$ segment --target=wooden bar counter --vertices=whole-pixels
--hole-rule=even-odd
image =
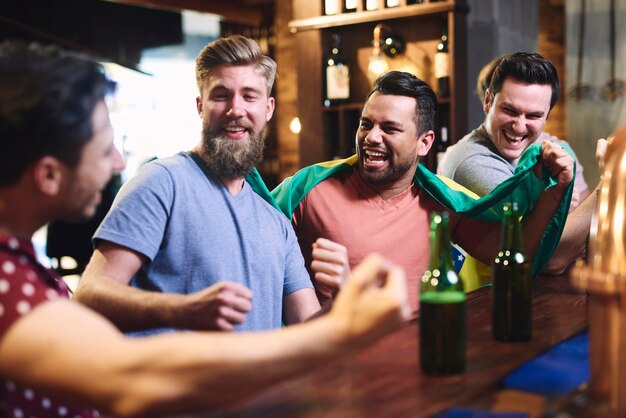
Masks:
[[[506,374],[559,342],[586,330],[587,322],[586,296],[572,289],[565,277],[537,277],[533,305],[533,336],[531,341],[524,343],[499,343],[491,337],[491,287],[479,289],[468,295],[467,312],[468,336],[467,369],[465,374],[447,377],[430,377],[421,372],[418,355],[418,324],[414,322],[355,356],[338,361],[269,388],[251,399],[211,416],[234,417],[338,417],[428,417],[453,407],[474,404],[479,400],[491,398],[500,390],[499,383]]]

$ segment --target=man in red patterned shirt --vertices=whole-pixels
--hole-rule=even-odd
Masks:
[[[204,333],[172,333],[151,338],[127,339],[103,317],[68,299],[68,290],[60,278],[37,261],[31,240],[34,232],[53,219],[76,220],[92,216],[101,198],[101,192],[113,173],[123,170],[124,163],[113,143],[113,133],[104,97],[114,89],[114,83],[106,78],[100,65],[88,59],[53,48],[9,42],[0,45],[0,224],[0,417],[98,417],[94,408],[120,416],[163,415],[207,409],[234,401],[276,382],[360,348],[402,325],[408,317],[403,271],[378,256],[369,257],[355,273],[328,315],[282,331],[250,334]]]

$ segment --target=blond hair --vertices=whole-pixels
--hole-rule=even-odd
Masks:
[[[196,68],[196,79],[200,93],[202,94],[203,87],[210,71],[215,68],[221,65],[230,65],[234,66],[255,65],[260,73],[266,80],[267,92],[269,97],[276,77],[276,64],[274,60],[267,56],[262,54],[259,45],[253,40],[240,35],[234,35],[224,38],[220,38],[210,43],[203,48],[195,60]]]

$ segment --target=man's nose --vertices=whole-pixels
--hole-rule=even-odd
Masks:
[[[515,132],[521,134],[525,134],[527,131],[527,120],[524,115],[519,115],[514,119],[513,126]]]
[[[230,107],[228,111],[228,115],[234,117],[239,117],[245,115],[245,110],[244,105],[245,103],[242,97],[236,95],[235,94],[230,101]]]
[[[112,159],[112,171],[115,175],[121,172],[125,169],[126,165],[125,160],[121,154],[117,147],[114,147],[111,157]]]
[[[365,142],[371,144],[378,144],[382,142],[382,132],[379,128],[375,127],[373,127],[367,134],[365,138]]]

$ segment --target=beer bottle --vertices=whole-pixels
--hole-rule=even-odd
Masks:
[[[517,203],[505,203],[503,210],[503,219],[501,229],[501,247],[494,261],[492,271],[493,289],[492,331],[495,339],[501,341],[527,341],[531,338],[532,322],[532,275],[530,262],[524,252],[520,221],[517,211]]]
[[[465,370],[466,356],[466,296],[464,292],[463,285],[454,269],[451,252],[450,239],[450,231],[448,213],[439,214],[434,212],[431,216],[430,245],[430,259],[429,266],[422,277],[420,288],[420,358],[422,369],[427,374],[443,375],[461,373]]]

